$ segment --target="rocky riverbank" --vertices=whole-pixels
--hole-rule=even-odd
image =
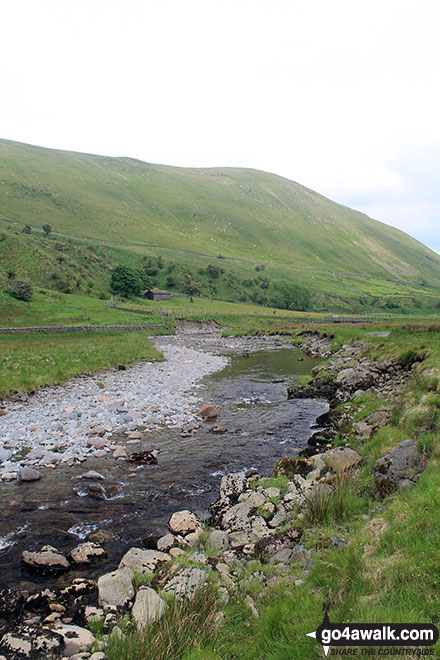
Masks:
[[[343,405],[369,392],[386,391],[388,398],[395,397],[423,356],[419,354],[403,362],[395,358],[379,363],[360,356],[365,343],[343,346],[335,355],[331,354],[331,338],[311,334],[304,339],[306,351],[332,358],[327,368],[316,368],[316,378],[304,388],[291,388],[290,397],[323,393],[321,383],[332,383],[332,403],[339,407],[327,413],[328,428],[320,431],[321,445],[312,437],[308,456],[282,458],[274,468],[274,475],[285,475],[276,487],[255,474],[233,473],[222,477],[218,499],[210,505],[210,519],[203,521],[190,510],[176,511],[169,519],[169,532],[158,539],[156,549],[133,547],[126,552],[113,572],[102,574],[97,581],[80,577],[63,589],[45,589],[33,594],[5,590],[0,597],[0,618],[2,622],[0,651],[12,660],[34,657],[102,660],[106,649],[117,638],[136,630],[144,630],[163,617],[169,606],[167,594],[182,600],[191,600],[199,590],[211,586],[218,594],[217,626],[222,626],[222,608],[232,598],[243,597],[250,617],[258,618],[259,599],[266,588],[287,581],[291,590],[301,585],[312,568],[315,554],[323,547],[343,547],[349,540],[344,532],[327,538],[320,538],[314,550],[306,539],[306,525],[319,509],[331,501],[344,481],[353,479],[364,458],[348,445],[332,448],[332,440],[351,414]],[[376,461],[373,469],[378,495],[414,486],[423,469],[424,461],[413,440],[407,439]],[[38,552],[23,552],[22,561],[28,568],[38,571],[67,571],[73,567],[99,563],[106,551],[97,543],[86,542],[76,547],[67,556],[55,548],[44,546]],[[367,438],[389,420],[390,410],[384,406],[355,428],[357,436]],[[103,620],[103,634],[96,639],[87,627],[96,617]],[[122,616],[130,616],[128,628],[121,625]]]

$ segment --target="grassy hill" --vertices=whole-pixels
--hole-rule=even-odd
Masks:
[[[35,278],[35,263],[43,285],[60,289],[53,271],[71,282],[71,288],[98,293],[106,291],[109,269],[116,263],[141,263],[141,259],[162,257],[165,262],[154,283],[180,291],[185,280],[197,278],[199,294],[234,300],[270,304],[273,298],[267,288],[276,281],[289,281],[310,289],[314,309],[357,310],[373,306],[435,309],[440,292],[440,257],[402,232],[338,204],[294,182],[261,171],[229,168],[193,169],[154,165],[127,158],[113,158],[47,149],[0,139],[0,215],[6,238],[0,245],[0,273],[10,267],[11,257]],[[22,237],[6,219],[38,227],[48,224],[71,239],[55,236],[46,240],[41,234]],[[213,277],[204,271],[211,263],[224,270]],[[262,261],[266,272],[254,272]],[[265,287],[262,277],[270,281]]]

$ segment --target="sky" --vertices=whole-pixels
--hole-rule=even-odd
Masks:
[[[440,253],[440,38],[440,2],[434,0],[16,0],[1,4],[2,37],[0,41],[0,137],[48,147],[116,156],[131,156],[148,162],[193,167],[226,166],[250,167],[273,172],[307,186],[335,200],[403,230]]]

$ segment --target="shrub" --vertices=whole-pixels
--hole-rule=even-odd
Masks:
[[[52,229],[51,225],[47,224],[44,224],[42,227],[43,230],[46,235],[46,236],[50,234],[52,230]]]
[[[23,280],[14,280],[10,286],[9,291],[10,295],[19,300],[28,301],[31,297],[33,292],[33,288],[30,282]]]
[[[111,275],[110,288],[113,293],[117,293],[126,297],[138,296],[140,294],[143,283],[138,270],[131,267],[130,266],[118,265],[113,270]]]

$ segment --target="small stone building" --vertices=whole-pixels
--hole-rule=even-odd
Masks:
[[[149,290],[146,295],[147,298],[151,300],[160,300],[158,301],[166,300],[170,299],[171,295],[168,291],[164,290],[152,289],[154,290]]]

